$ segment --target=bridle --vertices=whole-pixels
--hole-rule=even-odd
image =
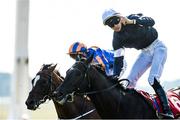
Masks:
[[[50,76],[48,80],[49,88],[48,86],[49,94],[44,97],[48,96],[46,97],[50,100],[54,98],[53,92],[54,92],[56,88],[54,87],[57,85],[53,84],[52,74],[54,74],[52,73],[56,74],[53,70],[50,75],[48,73],[48,76]],[[61,77],[57,75],[62,82],[64,81]]]
[[[46,102],[47,99],[50,100],[52,99],[53,91],[53,86],[52,82],[53,84],[52,79],[52,74],[48,75],[49,79],[48,80],[48,86],[47,91],[48,89],[48,94],[43,97],[43,98],[36,103],[39,105],[43,103]],[[39,75],[43,73],[41,73],[36,74]],[[34,86],[33,87],[34,89]]]

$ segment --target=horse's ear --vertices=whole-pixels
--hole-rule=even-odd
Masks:
[[[43,70],[43,69],[45,65],[44,63],[40,68],[40,71]]]
[[[93,59],[94,53],[90,55],[90,58],[89,56],[85,62],[87,65],[91,63]]]
[[[53,70],[54,72],[55,67],[56,69],[57,64],[53,65],[48,69],[52,72]]]

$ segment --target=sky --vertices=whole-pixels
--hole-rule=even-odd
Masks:
[[[112,40],[113,32],[110,28],[103,25],[101,16],[104,10],[108,8],[112,8],[126,16],[133,13],[142,13],[146,16],[152,17],[156,22],[154,27],[158,30],[159,35],[159,39],[163,41],[166,45],[168,49],[168,56],[161,79],[161,81],[172,81],[180,78],[179,70],[180,66],[180,60],[179,53],[180,49],[179,45],[180,35],[179,36],[180,20],[179,7],[178,0],[131,0],[30,0],[29,27],[28,47],[29,63],[29,75],[33,78],[40,68],[42,64],[57,63],[58,65],[57,70],[58,68],[60,72],[64,77],[66,71],[74,62],[67,54],[69,46],[74,42],[79,41],[84,43],[89,47],[93,45],[99,46],[104,49],[108,49],[112,50]],[[13,73],[14,69],[14,56],[15,50],[14,45],[15,41],[16,7],[16,0],[0,0],[0,15],[1,20],[0,25],[0,59],[0,72],[4,72]],[[123,77],[127,76],[136,58],[140,51],[133,49],[126,49],[125,54],[125,58],[128,64],[127,69]],[[144,85],[148,84],[147,80],[149,71],[147,71],[140,79],[140,84]]]

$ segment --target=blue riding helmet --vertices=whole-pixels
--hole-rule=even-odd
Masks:
[[[85,57],[86,56],[85,53],[87,52],[87,48],[85,44],[84,46],[84,44],[79,42],[77,42],[73,43],[69,48],[69,50],[68,54],[69,54],[71,58],[76,59],[77,59],[78,56],[81,55],[81,57]]]

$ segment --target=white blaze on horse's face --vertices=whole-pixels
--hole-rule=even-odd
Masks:
[[[40,78],[40,75],[37,75],[34,80],[33,86],[35,86],[37,82]]]

